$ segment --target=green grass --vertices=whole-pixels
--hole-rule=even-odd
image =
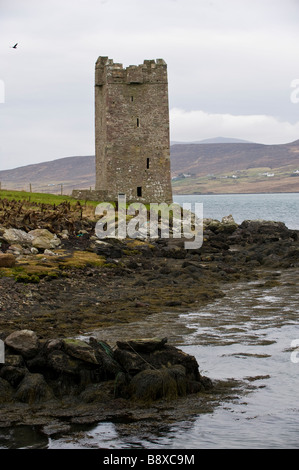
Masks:
[[[72,205],[74,205],[79,201],[71,197],[72,196],[57,195],[45,193],[38,193],[22,191],[4,190],[0,190],[0,199],[23,201],[23,200],[34,203],[58,205],[64,202],[68,202]],[[93,201],[86,201],[80,200],[80,203],[83,205],[87,204],[88,205],[96,207],[99,202]]]
[[[77,204],[78,200],[70,196],[64,195],[56,195],[48,193],[39,193],[22,191],[12,190],[0,190],[0,200],[6,199],[10,201],[14,200],[17,201],[25,201],[34,204],[56,205],[57,206],[64,202],[68,202],[71,206],[75,206]],[[101,201],[91,201],[79,200],[79,201],[83,207],[85,212],[95,211],[94,210]],[[144,204],[145,208],[150,212],[150,204],[146,203],[148,204]],[[109,202],[115,207],[116,202],[112,201],[104,201],[105,203]],[[127,209],[132,203],[130,202],[126,202]]]

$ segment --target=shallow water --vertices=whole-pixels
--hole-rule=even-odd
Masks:
[[[279,279],[280,285],[270,289],[264,288],[261,282],[242,283],[226,290],[226,296],[208,305],[199,312],[192,312],[188,314],[165,314],[153,315],[145,321],[117,328],[106,329],[98,337],[112,343],[115,338],[130,338],[138,336],[167,336],[170,342],[197,358],[201,373],[213,379],[240,379],[255,387],[250,393],[221,404],[211,413],[204,414],[164,426],[147,423],[142,426],[131,423],[101,423],[69,443],[63,438],[49,440],[48,448],[66,447],[79,448],[150,448],[188,449],[211,448],[299,448],[299,406],[297,400],[299,384],[299,364],[291,360],[292,351],[291,342],[299,337],[299,327],[298,320],[299,312],[298,295],[299,273],[289,272],[273,278]]]
[[[298,354],[291,345],[292,341],[299,339],[299,311],[298,296],[299,272],[291,271],[285,273],[269,273],[269,279],[279,281],[276,287],[266,288],[263,281],[236,284],[226,289],[226,296],[211,303],[198,312],[194,311],[187,314],[155,314],[140,322],[108,328],[91,334],[114,345],[115,340],[139,337],[168,336],[168,342],[195,356],[199,364],[201,373],[215,380],[232,378],[244,381],[249,393],[243,393],[217,404],[213,411],[163,425],[150,421],[139,423],[100,423],[96,426],[82,428],[54,437],[41,436],[33,429],[19,428],[17,436],[13,432],[6,436],[6,445],[2,442],[3,447],[40,447],[52,449],[58,448],[153,449],[251,448],[299,448],[299,408],[297,397],[299,386],[299,363],[292,361]]]

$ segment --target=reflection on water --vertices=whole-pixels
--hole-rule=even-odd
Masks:
[[[101,423],[94,427],[69,435],[50,438],[47,444],[47,448],[101,448],[112,449],[137,448],[160,449],[241,448],[299,448],[299,408],[297,402],[297,395],[299,387],[299,364],[291,361],[291,342],[299,337],[298,317],[299,313],[298,296],[299,274],[292,271],[271,277],[277,280],[275,287],[267,288],[260,282],[243,283],[227,289],[226,296],[206,306],[200,311],[187,314],[157,314],[139,322],[106,329],[92,334],[112,344],[120,338],[167,336],[170,343],[195,356],[199,364],[201,373],[213,379],[224,379],[233,378],[245,381],[249,388],[255,385],[251,392],[221,403],[213,412],[200,415],[173,423],[157,424],[151,421],[139,423]]]

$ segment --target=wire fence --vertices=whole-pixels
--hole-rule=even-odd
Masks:
[[[24,183],[20,183],[12,181],[0,181],[0,190],[15,191],[21,191],[39,193],[45,193],[59,195],[71,195],[74,189],[78,189],[93,190],[94,186],[81,185],[81,184],[76,185],[72,184],[64,183],[59,183],[39,184],[38,182],[32,183],[28,182]]]

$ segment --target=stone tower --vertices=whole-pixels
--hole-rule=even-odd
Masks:
[[[143,64],[125,68],[107,57],[99,57],[96,63],[95,76],[95,136],[96,158],[96,193],[102,196],[101,200],[116,201],[119,194],[125,194],[128,202],[140,202],[144,203],[157,202],[172,203],[172,196],[170,166],[169,119],[167,66],[163,59],[151,60],[145,60]]]

